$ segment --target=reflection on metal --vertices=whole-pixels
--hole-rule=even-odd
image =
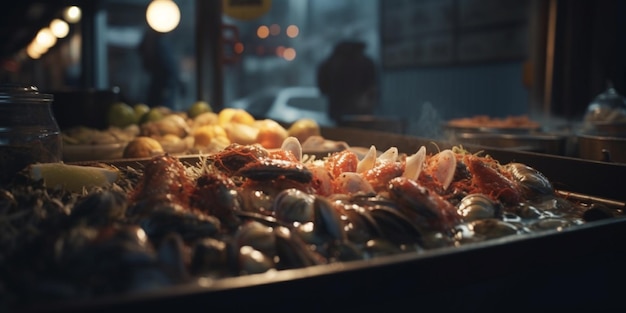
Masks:
[[[551,110],[552,96],[554,65],[555,34],[556,30],[557,8],[558,0],[550,0],[549,9],[547,36],[546,51],[545,81],[544,98],[544,114],[549,117]]]

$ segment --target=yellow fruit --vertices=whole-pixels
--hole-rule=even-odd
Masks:
[[[93,166],[73,165],[62,163],[40,163],[29,166],[29,174],[32,179],[37,180],[42,180],[47,188],[62,188],[74,192],[82,192],[83,188],[88,189],[94,187],[101,187],[109,185],[116,181],[120,176],[120,171],[112,167],[99,167]]]
[[[155,122],[161,120],[165,116],[162,110],[158,108],[151,108],[149,111],[142,115],[142,116],[139,121],[139,124],[143,124],[149,122]]]
[[[288,129],[288,135],[295,137],[302,143],[308,138],[312,136],[320,136],[321,132],[319,124],[315,120],[311,119],[299,119],[292,124]]]
[[[216,125],[207,125],[199,127],[195,130],[193,134],[194,140],[194,145],[196,146],[205,147],[218,138],[222,138],[219,140],[228,140],[227,134],[223,127]]]
[[[167,134],[162,137],[158,139],[158,140],[162,147],[165,152],[172,154],[178,154],[186,152],[188,148],[186,141],[179,137],[175,135],[171,134]]]
[[[232,143],[236,143],[244,145],[256,143],[256,139],[258,134],[259,129],[253,126],[241,123],[227,123],[224,127],[229,139]]]
[[[235,114],[233,116],[231,121],[236,123],[240,123],[244,124],[249,125],[253,124],[255,122],[255,118],[249,113],[242,109],[238,109],[240,110],[236,110]]]
[[[187,111],[187,115],[191,118],[194,118],[198,116],[203,113],[210,112],[212,112],[212,109],[208,102],[200,100],[201,101],[197,101],[193,104],[189,108]]]
[[[110,106],[108,110],[107,121],[109,126],[113,126],[123,128],[132,124],[138,123],[137,121],[133,107],[123,102],[116,102]]]
[[[224,125],[230,123],[239,123],[248,125],[252,125],[255,121],[255,118],[251,114],[246,111],[242,109],[230,108],[223,108],[218,114],[218,121],[220,125]]]
[[[148,113],[150,111],[150,107],[147,105],[143,103],[137,103],[139,104],[135,104],[133,107],[135,113],[135,117],[137,121],[140,121],[144,114]]]
[[[276,121],[270,119],[262,120],[257,136],[256,141],[260,144],[265,148],[270,149],[275,149],[280,148],[284,140],[288,137],[288,133],[286,129]]]
[[[146,158],[165,153],[163,148],[161,144],[155,139],[150,137],[144,136],[139,136],[134,139],[128,143],[124,150],[123,155],[124,158]]]
[[[230,108],[223,108],[218,114],[218,122],[220,125],[224,125],[230,123],[231,120],[233,115],[234,115],[236,109]]]
[[[213,112],[206,112],[199,115],[194,118],[192,124],[194,128],[197,128],[205,125],[218,124],[218,114],[217,114]]]

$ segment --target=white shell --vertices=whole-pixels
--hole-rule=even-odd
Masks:
[[[362,175],[357,173],[351,172],[344,172],[335,179],[335,184],[336,188],[340,189],[342,193],[350,194],[365,193],[374,193],[374,190],[370,183],[365,180]]]
[[[282,144],[281,147],[282,150],[291,151],[298,161],[302,161],[302,153],[303,155],[301,143],[299,141],[296,137],[290,136],[285,139]]]
[[[444,189],[447,189],[451,183],[456,169],[456,165],[457,161],[454,153],[451,149],[447,149],[438,153],[433,156],[434,160],[435,167],[431,173],[442,185]]]
[[[384,152],[378,157],[378,160],[384,162],[394,162],[397,160],[398,156],[398,148],[396,147],[391,147]]]
[[[367,171],[371,169],[375,166],[377,155],[377,151],[373,144],[363,158],[358,162],[356,172],[358,173],[362,173]]]
[[[406,161],[405,170],[403,176],[409,179],[417,180],[422,171],[424,162],[426,155],[426,150],[425,146],[421,146],[416,153],[407,157]]]

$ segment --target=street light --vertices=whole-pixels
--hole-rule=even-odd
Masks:
[[[150,27],[156,31],[163,33],[171,31],[178,26],[181,17],[179,8],[173,0],[153,0],[148,6],[146,12],[146,18]]]

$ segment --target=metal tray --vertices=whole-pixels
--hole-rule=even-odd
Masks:
[[[327,312],[361,310],[380,310],[389,311],[409,308],[447,310],[458,309],[465,312],[488,308],[500,308],[504,310],[594,309],[626,307],[620,299],[624,292],[623,281],[626,276],[622,270],[626,255],[622,239],[626,239],[626,219],[592,222],[570,230],[501,239],[455,248],[448,248],[417,255],[413,254],[399,255],[366,261],[359,261],[231,278],[166,289],[151,293],[102,298],[86,302],[73,302],[31,307],[23,312],[109,312],[138,309],[146,311],[227,309],[232,312],[265,308],[272,311]]]
[[[129,294],[95,299],[90,301],[39,305],[35,303],[23,312],[108,312],[137,309],[144,311],[191,310],[211,311],[225,309],[232,311],[257,310],[315,312],[394,310],[444,310],[483,311],[487,309],[508,310],[593,309],[626,308],[626,303],[620,300],[626,289],[623,284],[626,274],[622,269],[626,261],[626,218],[614,218],[590,222],[560,231],[548,231],[538,234],[514,236],[452,248],[437,249],[418,254],[410,253],[362,261],[348,262],[194,283],[142,294]],[[493,149],[484,151],[504,163],[514,161],[526,163],[541,171],[557,183],[556,187],[584,200],[604,202],[614,207],[624,208],[626,197],[622,185],[615,182],[626,174],[626,166],[532,153]],[[395,145],[402,152],[413,152],[423,145],[429,148],[445,149],[450,144],[425,139],[379,132],[335,128],[322,130],[327,139],[343,140],[354,146],[375,146],[381,150]],[[117,165],[138,165],[142,160],[120,160]],[[194,162],[193,155],[181,159]]]
[[[500,127],[478,126],[474,127],[466,126],[460,126],[454,125],[450,123],[443,123],[441,127],[447,133],[457,134],[460,133],[476,133],[499,134],[530,134],[542,131],[542,128],[539,126]]]

